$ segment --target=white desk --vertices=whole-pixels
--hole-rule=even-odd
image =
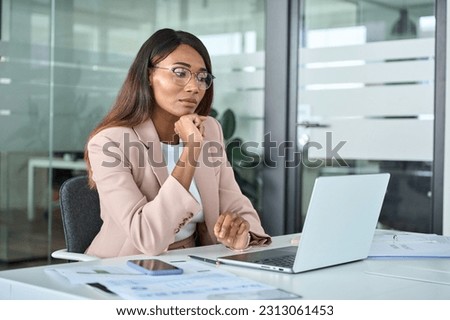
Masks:
[[[84,160],[78,160],[74,161],[70,160],[65,160],[61,158],[54,158],[50,160],[49,158],[31,158],[28,163],[28,187],[27,210],[27,215],[29,220],[31,221],[35,218],[34,205],[34,168],[46,168],[59,169],[84,170],[86,170],[86,165]]]
[[[268,271],[222,265],[218,267],[243,277],[247,277],[254,280],[301,295],[305,299],[319,299],[323,300],[348,299],[418,299],[425,300],[450,299],[450,285],[375,275],[367,272],[383,269],[387,270],[397,270],[407,268],[424,271],[432,279],[437,275],[445,275],[448,279],[450,272],[450,259],[386,260],[373,260],[369,259],[361,261],[304,273],[292,275]],[[0,272],[0,299],[117,299],[117,297],[86,285],[72,285],[64,278],[50,274],[44,271],[50,266],[44,266],[4,271]],[[210,257],[231,253],[221,245],[212,246],[172,251],[158,257],[166,261],[188,259],[187,254],[195,254]],[[129,257],[118,258],[76,263],[82,265],[123,265]],[[274,237],[273,247],[289,245],[292,235]]]

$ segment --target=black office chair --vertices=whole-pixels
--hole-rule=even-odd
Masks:
[[[99,197],[97,191],[89,188],[87,176],[77,176],[67,180],[61,185],[60,192],[60,205],[66,245],[66,249],[58,250],[52,253],[52,257],[60,259],[83,261],[96,260],[100,258],[83,254],[99,231],[103,222],[100,217],[100,210]]]

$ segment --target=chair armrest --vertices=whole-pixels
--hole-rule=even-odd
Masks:
[[[86,261],[99,260],[99,258],[94,256],[92,256],[85,254],[80,253],[68,252],[67,249],[62,249],[52,252],[51,256],[54,258],[59,259],[69,260],[76,261]]]

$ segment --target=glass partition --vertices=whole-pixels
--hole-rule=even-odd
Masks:
[[[0,95],[2,99],[0,114],[0,126],[1,130],[0,141],[0,181],[1,185],[0,204],[0,261],[12,262],[20,260],[46,257],[48,248],[46,216],[50,197],[46,172],[38,171],[29,179],[29,159],[49,159],[50,124],[51,125],[50,105],[49,38],[50,33],[49,14],[49,1],[38,3],[31,1],[18,1],[2,1],[1,19],[0,62]],[[39,207],[35,216],[28,215],[28,204],[33,200],[32,205]],[[35,188],[28,189],[28,182],[34,179],[36,183]]]
[[[304,20],[299,51],[299,96],[297,125],[298,145],[303,154],[302,179],[303,204],[302,211],[305,215],[313,180],[320,175],[333,175],[384,172],[391,172],[391,179],[380,219],[381,226],[409,231],[432,232],[431,188],[432,184],[434,105],[434,34],[435,28],[434,1],[376,1],[306,0],[304,4]]]

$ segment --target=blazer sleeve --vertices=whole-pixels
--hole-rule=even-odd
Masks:
[[[126,238],[130,239],[137,250],[149,255],[157,255],[166,250],[170,244],[174,242],[176,234],[181,226],[192,218],[194,214],[201,210],[201,206],[189,192],[170,174],[167,179],[162,185],[154,199],[147,199],[139,188],[133,175],[134,166],[139,163],[138,159],[127,159],[122,146],[118,141],[118,137],[112,137],[107,134],[100,132],[89,141],[88,145],[89,159],[93,174],[93,178],[99,193],[102,209],[102,217],[104,221],[111,219],[114,224],[121,226]]]
[[[218,121],[214,120],[219,142],[222,144],[222,159],[218,175],[219,187],[220,209],[221,213],[229,211],[238,213],[250,223],[250,245],[256,245],[271,244],[271,238],[264,230],[257,212],[248,198],[242,194],[241,190],[236,180],[232,167],[227,158],[225,150],[223,134],[222,129]]]

